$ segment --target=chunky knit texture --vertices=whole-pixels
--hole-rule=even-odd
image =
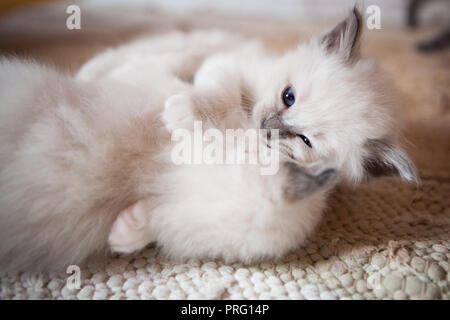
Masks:
[[[158,257],[156,248],[149,248],[138,254],[130,257],[116,257],[105,261],[101,259],[87,263],[81,270],[82,283],[80,290],[69,290],[66,284],[67,275],[31,275],[25,274],[1,278],[1,298],[37,299],[50,298],[77,299],[296,299],[367,299],[384,298],[395,299],[420,298],[428,299],[449,299],[450,217],[450,186],[431,180],[424,181],[422,191],[417,191],[414,186],[406,186],[394,180],[387,179],[353,191],[337,190],[330,202],[331,206],[317,233],[304,248],[299,248],[279,262],[268,261],[263,263],[246,266],[238,264],[227,265],[219,261],[204,261],[192,260],[182,264],[172,263]]]
[[[393,75],[400,94],[400,101],[407,119],[405,146],[419,170],[423,182],[420,187],[391,178],[377,180],[356,189],[338,188],[331,196],[328,209],[316,233],[303,248],[299,248],[280,261],[268,261],[254,265],[226,264],[220,261],[204,261],[192,260],[185,263],[175,263],[158,256],[158,250],[151,247],[133,256],[120,256],[104,259],[100,257],[81,266],[81,289],[69,289],[66,283],[69,274],[39,275],[23,274],[7,275],[0,277],[0,299],[279,299],[449,299],[450,226],[450,56],[447,51],[425,57],[414,51],[413,44],[420,36],[413,37],[404,31],[394,30],[366,32],[362,54],[373,56]],[[283,50],[294,45],[307,29],[321,30],[298,23],[278,23],[268,30],[265,22],[229,20],[217,17],[212,18],[168,17],[159,14],[135,12],[135,18],[141,25],[122,25],[110,43],[91,30],[87,21],[85,32],[61,41],[46,41],[45,33],[40,35],[42,46],[33,41],[17,40],[7,34],[1,37],[0,48],[8,52],[24,52],[40,61],[50,61],[61,68],[74,70],[96,50],[101,50],[106,45],[123,41],[138,30],[169,30],[183,28],[217,26],[263,36],[268,45],[277,50]],[[151,25],[142,25],[144,20]]]

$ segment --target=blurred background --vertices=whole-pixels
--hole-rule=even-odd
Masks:
[[[116,46],[138,37],[175,30],[188,31],[193,29],[218,28],[259,38],[264,42],[269,50],[280,52],[293,48],[301,41],[334,26],[355,4],[355,0],[147,0],[83,0],[75,1],[1,0],[0,5],[0,54],[29,58],[53,66],[65,72],[72,73],[91,57],[109,47]],[[450,176],[450,0],[367,0],[357,2],[364,13],[369,6],[376,5],[380,10],[381,29],[365,30],[363,37],[362,54],[373,58],[393,76],[407,123],[405,135],[410,142],[413,157],[423,175],[435,176],[437,172],[447,180]],[[65,26],[69,15],[66,11],[69,5],[78,5],[81,12],[81,29],[70,30]]]
[[[306,38],[331,26],[341,19],[356,2],[364,9],[375,4],[380,9],[381,29],[365,33],[371,38],[381,35],[386,36],[393,30],[404,30],[412,41],[430,41],[447,31],[447,42],[450,41],[448,33],[450,22],[450,0],[370,0],[364,1],[346,0],[109,0],[0,0],[0,50],[32,54],[70,69],[77,68],[86,58],[105,46],[116,44],[146,33],[159,33],[174,29],[187,30],[194,28],[222,28],[261,37],[268,41],[278,41],[282,47],[294,38]],[[72,4],[78,5],[82,14],[80,30],[68,30],[65,24],[69,15],[65,10]],[[76,56],[72,55],[76,46]]]

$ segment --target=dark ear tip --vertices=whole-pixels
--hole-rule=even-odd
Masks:
[[[363,30],[363,26],[362,15],[356,5],[349,13],[347,17],[333,28],[333,29],[321,37],[320,43],[325,45],[323,46],[328,54],[335,53],[340,53],[345,61],[354,61],[358,56],[359,39]]]
[[[368,175],[376,177],[379,176],[398,176],[403,180],[415,183],[419,186],[420,180],[416,167],[403,150],[399,147],[385,139],[368,139],[365,146],[369,152],[369,156],[363,160],[363,165]]]
[[[355,5],[353,9],[351,14],[355,20],[357,25],[358,33],[361,31],[362,31],[362,23],[363,17],[357,5]]]
[[[359,7],[355,3],[355,5],[352,10],[352,14],[354,15],[356,19],[360,20],[362,19],[362,15]]]
[[[364,1],[359,0],[357,1],[356,1],[353,7],[352,12],[354,16],[358,19],[361,19],[363,16],[362,12],[364,11]]]

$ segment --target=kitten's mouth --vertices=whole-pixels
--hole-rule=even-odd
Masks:
[[[298,135],[290,131],[288,126],[283,123],[278,115],[273,115],[275,116],[271,116],[263,118],[261,122],[260,129],[266,130],[265,143],[269,149],[273,149],[271,143],[274,138],[272,130],[277,132],[276,136],[278,141],[278,151],[286,156],[292,160],[296,160],[295,159],[292,148],[286,145],[282,141],[283,139],[293,137]]]
[[[278,146],[278,151],[283,154],[285,155],[292,160],[296,160],[295,159],[292,149],[288,146],[283,143],[280,142],[280,140],[277,141],[279,141]],[[265,140],[265,144],[267,148],[273,150],[273,149],[270,142],[272,140],[269,138]]]

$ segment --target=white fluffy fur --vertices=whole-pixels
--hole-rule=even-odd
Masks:
[[[155,158],[161,147],[167,145],[169,137],[159,118],[164,101],[168,96],[187,88],[180,80],[167,77],[163,74],[152,74],[154,85],[149,89],[106,80],[101,83],[80,81],[33,63],[2,59],[0,66],[0,147],[0,268],[6,271],[54,269],[64,268],[71,263],[78,263],[92,253],[104,251],[107,247],[107,239],[111,226],[119,211],[149,194],[149,183],[155,180],[155,171],[159,171],[164,164]]]
[[[92,59],[72,78],[32,63],[4,60],[0,64],[0,268],[5,271],[54,269],[80,262],[93,253],[105,251],[108,239],[114,251],[131,252],[155,240],[165,253],[175,258],[198,257],[221,257],[228,261],[237,260],[248,262],[262,258],[279,257],[302,243],[319,222],[331,182],[311,193],[306,192],[297,199],[286,199],[284,190],[297,179],[315,179],[284,166],[276,176],[261,176],[258,167],[248,165],[222,166],[172,166],[169,160],[169,130],[180,126],[179,118],[170,113],[178,109],[213,126],[222,128],[244,126],[259,128],[264,117],[284,109],[280,95],[287,85],[294,87],[297,99],[295,106],[281,113],[283,122],[309,136],[313,144],[312,150],[296,139],[285,139],[283,163],[294,161],[302,167],[314,163],[331,165],[348,181],[359,182],[365,174],[362,161],[372,153],[365,145],[368,139],[389,139],[396,148],[397,120],[390,86],[370,61],[347,62],[339,51],[329,54],[318,38],[281,57],[268,56],[260,44],[220,32],[198,32],[186,35],[177,33],[152,39],[143,39],[119,48],[110,50]],[[185,103],[169,97],[182,92],[188,97]],[[396,168],[404,177],[409,178],[402,168]]]

